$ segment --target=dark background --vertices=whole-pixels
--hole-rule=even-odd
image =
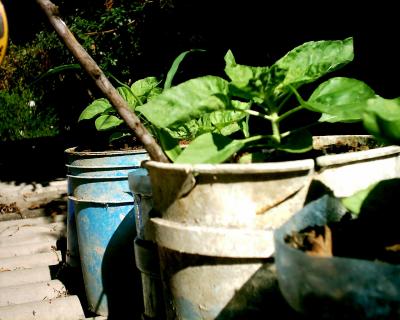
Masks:
[[[137,72],[138,79],[142,74],[165,73],[168,69],[172,60],[182,51],[194,48],[206,49],[206,53],[197,53],[187,58],[182,65],[183,73],[178,75],[177,81],[182,81],[189,77],[212,73],[222,75],[224,64],[223,57],[228,49],[232,50],[238,63],[250,65],[270,65],[290,50],[306,41],[343,39],[347,37],[354,37],[355,57],[353,62],[340,71],[340,75],[356,78],[365,82],[374,89],[376,93],[386,98],[394,98],[400,96],[399,80],[400,67],[398,43],[399,32],[396,1],[375,1],[368,4],[349,1],[249,1],[203,0],[191,1],[179,0],[166,2],[162,10],[157,0],[147,6],[145,14],[147,18],[141,27],[143,54],[138,62],[141,67]],[[58,137],[0,144],[0,180],[35,181],[44,181],[52,178],[65,176],[64,157],[64,150],[79,143],[82,133],[73,130]],[[26,41],[36,32],[41,29],[47,20],[35,1],[3,1],[9,18],[10,34],[14,41]],[[359,125],[341,126],[335,125],[316,133],[326,134],[335,133],[363,133],[363,128]]]

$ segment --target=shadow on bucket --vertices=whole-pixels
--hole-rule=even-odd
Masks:
[[[134,210],[132,209],[125,217],[113,234],[105,250],[101,268],[104,294],[107,298],[108,312],[108,320],[129,318],[138,319],[143,311],[143,302],[140,273],[135,264],[133,243],[136,235],[134,221]]]
[[[182,253],[161,247],[160,258],[162,265],[162,274],[165,297],[167,319],[213,319],[217,320],[260,319],[300,319],[290,308],[280,293],[276,276],[273,258],[236,258],[216,257]]]

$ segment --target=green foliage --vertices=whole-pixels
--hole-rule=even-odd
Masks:
[[[398,201],[400,194],[400,178],[393,178],[391,179],[385,179],[372,184],[366,188],[359,191],[350,196],[340,199],[345,208],[349,210],[354,215],[364,219],[373,219],[376,221],[369,221],[365,226],[375,227],[377,223],[381,222],[388,223],[388,226],[397,230],[399,223],[398,213],[393,209]]]
[[[55,135],[62,131],[64,127],[65,120],[60,121],[61,116],[62,104],[58,96],[60,89],[66,90],[67,86],[63,83],[65,78],[61,78],[56,81],[47,82],[42,85],[33,85],[35,79],[49,68],[52,64],[58,64],[62,61],[69,61],[65,54],[65,50],[56,35],[53,33],[39,32],[30,43],[19,45],[11,43],[5,59],[0,66],[0,94],[2,98],[2,103],[0,103],[0,112],[1,140],[15,140],[25,138],[35,138]],[[30,101],[34,101],[36,106],[30,109],[26,104]],[[57,90],[57,84],[62,83]]]
[[[16,45],[11,41],[9,47],[6,57],[0,67],[0,90],[23,90],[37,77],[48,69],[51,65],[60,63],[65,57],[64,50],[56,35],[48,33],[42,31],[36,35],[32,42],[21,45]]]
[[[95,126],[98,131],[110,131],[110,143],[119,139],[131,136],[132,132],[126,126],[124,122],[108,100],[104,98],[99,98],[90,103],[82,112],[79,117],[78,121],[89,120],[95,118]],[[121,85],[117,90],[121,96],[127,103],[128,107],[135,112],[142,105],[148,103],[162,93],[161,81],[155,77],[150,76],[145,78],[137,80],[130,86],[117,80]],[[174,131],[166,131],[158,129],[149,123],[146,119],[139,115],[144,123],[148,128],[148,130],[154,134],[165,148],[167,153],[172,157],[176,156],[180,153],[175,154],[178,149],[173,145],[176,143],[175,138],[170,134]],[[164,83],[164,88],[169,88],[182,61],[187,54],[199,50],[190,50],[182,53],[174,60]],[[60,66],[59,70],[64,70]],[[52,74],[54,72],[50,71],[48,73]],[[170,150],[169,146],[173,148]],[[176,112],[176,110],[171,111]]]
[[[368,105],[363,116],[363,122],[366,130],[378,140],[388,144],[400,144],[400,98],[392,99],[386,99],[379,97],[368,100]]]
[[[141,35],[138,27],[143,19],[143,13],[145,6],[151,1],[125,1],[116,2],[112,1],[108,1],[108,5],[102,3],[95,5],[91,4],[87,7],[80,2],[78,6],[74,6],[67,1],[62,1],[60,7],[65,9],[65,21],[78,40],[98,64],[102,70],[106,70],[125,82],[129,82],[129,78],[132,73],[132,68],[142,53],[141,48]]]
[[[30,42],[22,42],[11,38],[9,47],[4,61],[0,66],[0,92],[19,92],[23,96],[31,95],[38,106],[52,106],[53,110],[47,109],[52,115],[56,114],[60,121],[58,130],[62,132],[76,125],[76,119],[81,111],[87,104],[89,99],[93,100],[98,94],[97,89],[93,87],[93,83],[80,68],[76,68],[76,61],[65,45],[58,37],[55,31],[44,16],[38,21],[43,27],[35,26],[35,30],[39,28],[43,30],[28,37]],[[72,0],[68,1],[61,0],[56,2],[60,9],[61,15],[78,40],[91,55],[107,75],[111,73],[125,83],[132,84],[132,74],[138,75],[142,67],[141,60],[142,54],[142,36],[141,29],[145,19],[151,18],[144,15],[144,9],[153,1],[132,1],[124,0],[118,1],[84,2]],[[47,70],[52,70],[56,76],[37,81]],[[100,127],[105,128],[111,122],[106,119],[102,124],[98,121]],[[62,73],[56,67],[69,65],[73,67],[64,69]],[[0,104],[0,112],[5,114],[4,107]],[[19,132],[19,128],[15,127],[12,131]],[[18,24],[23,25],[23,21]]]
[[[306,110],[321,114],[319,122],[344,122],[361,121],[368,100],[375,97],[375,92],[364,83],[358,80],[340,77],[331,78],[319,85],[307,100],[301,96],[299,90],[303,85],[315,82],[330,73],[353,61],[353,41],[351,37],[343,40],[308,42],[292,50],[271,66],[256,67],[237,64],[230,49],[225,56],[225,72],[230,81],[214,76],[205,76],[189,80],[165,90],[155,98],[135,109],[155,126],[163,129],[176,139],[175,149],[170,143],[168,147],[175,150],[178,146],[178,138],[188,138],[177,135],[173,132],[189,132],[193,138],[193,131],[197,134],[189,146],[180,152],[172,160],[176,162],[199,163],[220,163],[228,160],[238,152],[249,153],[256,152],[259,159],[259,149],[272,149],[294,153],[304,152],[312,149],[312,137],[305,127],[295,127],[282,132],[280,123],[302,110]],[[261,133],[250,126],[249,117],[254,117],[264,121]]]
[[[96,129],[99,131],[113,130],[111,140],[114,140],[118,137],[125,137],[131,134],[130,130],[127,129],[123,120],[119,116],[116,110],[107,99],[103,98],[95,100],[84,109],[80,115],[78,121],[88,120],[96,118],[95,123]],[[127,103],[130,108],[135,111],[137,106],[145,103],[161,92],[161,88],[158,87],[160,82],[154,77],[149,77],[135,81],[130,87],[125,85],[117,88],[117,89],[122,97]]]
[[[8,141],[19,140],[29,138],[35,138],[47,136],[53,136],[58,134],[58,119],[54,112],[51,108],[45,108],[33,100],[34,99],[33,95],[30,91],[26,90],[21,93],[17,92],[8,92],[0,91],[0,104],[1,108],[0,117],[0,133],[1,141]]]

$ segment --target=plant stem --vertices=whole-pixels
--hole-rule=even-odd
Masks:
[[[292,94],[293,93],[300,104],[300,106],[294,108],[288,111],[280,116],[279,117],[277,121],[279,122],[283,120],[293,114],[303,109],[304,109],[304,104],[306,103],[302,98],[298,92],[294,87],[290,86],[288,87],[292,90]],[[278,109],[280,109],[287,100],[286,98],[281,104]]]
[[[144,126],[136,115],[129,107],[127,103],[113,86],[100,68],[93,59],[79,43],[69,29],[63,20],[59,17],[58,7],[48,0],[36,0],[39,5],[45,13],[54,28],[67,47],[79,62],[85,71],[91,76],[95,83],[116,109],[118,113],[128,126],[129,128],[133,130],[148,152],[151,159],[160,162],[170,162],[153,137]]]
[[[272,133],[273,133],[272,137],[275,141],[275,142],[279,144],[281,141],[281,136],[279,126],[279,115],[275,112],[271,114],[271,118]]]
[[[248,143],[256,141],[267,138],[271,138],[273,136],[269,135],[258,135],[254,136],[240,140],[243,141],[244,143]]]
[[[279,122],[283,120],[293,114],[305,108],[301,105],[299,106],[294,108],[279,116],[277,120],[277,122]]]
[[[248,114],[251,115],[259,117],[272,121],[272,117],[268,115],[260,113],[260,112],[253,110],[247,109],[245,110],[236,108],[235,110],[238,111],[240,111]]]

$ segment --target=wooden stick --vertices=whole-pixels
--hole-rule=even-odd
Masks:
[[[119,94],[93,59],[76,39],[59,15],[58,7],[48,0],[36,0],[45,13],[54,28],[67,47],[79,62],[83,68],[93,79],[98,87],[108,99],[128,126],[128,127],[134,131],[136,135],[143,144],[151,159],[160,162],[170,162],[163,152],[161,148],[141,122],[134,112],[130,109],[127,103]]]

